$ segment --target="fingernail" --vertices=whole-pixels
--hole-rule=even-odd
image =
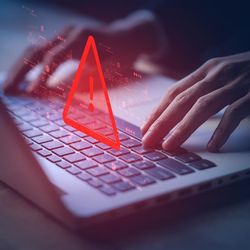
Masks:
[[[141,125],[140,129],[142,134],[145,134],[147,132],[145,131],[146,121],[145,123]]]
[[[164,149],[168,149],[170,145],[169,140],[170,139],[166,139],[162,144],[162,148]]]
[[[142,144],[145,146],[151,146],[149,145],[150,139],[150,134],[148,131],[143,135],[142,140]]]
[[[140,128],[140,130],[143,136],[144,134],[144,127],[143,124]]]
[[[145,145],[146,145],[147,140],[146,135],[146,133],[142,138],[142,144]]]

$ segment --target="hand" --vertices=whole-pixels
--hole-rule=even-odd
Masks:
[[[131,65],[140,54],[149,54],[159,50],[162,41],[158,41],[162,37],[159,33],[159,25],[152,13],[148,11],[138,11],[123,19],[115,21],[110,24],[106,24],[95,21],[86,23],[86,24],[79,27],[70,26],[65,28],[61,33],[50,41],[36,46],[31,46],[27,48],[22,55],[9,72],[4,87],[5,93],[13,93],[19,91],[19,84],[24,78],[27,73],[35,66],[42,63],[42,69],[40,75],[26,89],[27,92],[32,92],[41,86],[45,86],[49,77],[51,76],[62,63],[68,59],[68,55],[72,55],[73,58],[80,59],[81,54],[88,35],[93,35],[96,39],[104,44],[108,44],[122,65],[122,66],[131,67]]]
[[[204,64],[194,72],[178,82],[173,87],[166,95],[160,104],[152,114],[142,128],[143,138],[143,144],[147,147],[155,146],[161,142],[166,135],[168,135],[166,139],[162,143],[162,147],[167,150],[176,148],[182,144],[197,128],[213,115],[226,106],[228,106],[219,124],[209,142],[207,146],[209,151],[216,151],[223,146],[232,133],[243,119],[250,115],[250,52],[224,57],[211,59]]]
[[[82,39],[86,38],[89,34],[98,33],[102,26],[103,25],[95,23],[90,23],[86,26],[79,27],[69,26],[63,29],[61,33],[60,33],[50,41],[48,41],[42,44],[34,45],[28,47],[10,70],[4,85],[4,89],[5,93],[14,93],[19,91],[19,85],[24,79],[27,73],[34,67],[39,64],[42,64],[42,68],[41,72],[35,81],[34,81],[27,87],[26,92],[33,92],[38,86],[45,85],[48,79],[63,62],[70,58],[69,56],[73,58],[80,58],[84,43]]]

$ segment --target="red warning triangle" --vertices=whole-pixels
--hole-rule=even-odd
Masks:
[[[120,142],[115,121],[110,102],[104,76],[95,42],[93,36],[89,36],[81,58],[80,63],[67,99],[63,113],[63,118],[65,123],[86,134],[101,142],[102,142],[116,149],[120,149]]]

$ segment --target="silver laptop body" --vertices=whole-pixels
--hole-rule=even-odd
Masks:
[[[174,178],[159,180],[151,176],[155,181],[153,185],[139,186],[127,192],[121,192],[117,191],[115,195],[107,195],[70,173],[30,149],[7,110],[6,106],[2,100],[0,106],[0,157],[1,161],[0,180],[4,182],[53,216],[69,226],[77,228],[114,219],[156,206],[213,189],[250,177],[250,126],[249,119],[244,120],[228,142],[223,148],[221,153],[208,153],[205,148],[206,143],[219,120],[218,116],[213,117],[198,129],[186,143],[182,146],[189,151],[197,154],[201,157],[215,163],[215,167],[200,170],[190,167],[194,173],[182,175],[173,172]],[[145,85],[153,93],[150,100],[146,102],[138,100],[126,109],[126,117],[121,109],[116,111],[115,98],[125,91],[111,91],[110,95],[115,114],[124,120],[134,123],[132,127],[137,130],[140,123],[157,103],[160,97],[167,86],[168,79],[163,77],[156,77],[145,80]]]

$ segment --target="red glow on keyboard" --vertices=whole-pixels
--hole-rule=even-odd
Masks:
[[[93,37],[89,36],[77,71],[63,111],[63,118],[65,123],[103,143],[116,149],[120,149],[120,142],[113,113],[111,106],[105,81],[96,45]]]

